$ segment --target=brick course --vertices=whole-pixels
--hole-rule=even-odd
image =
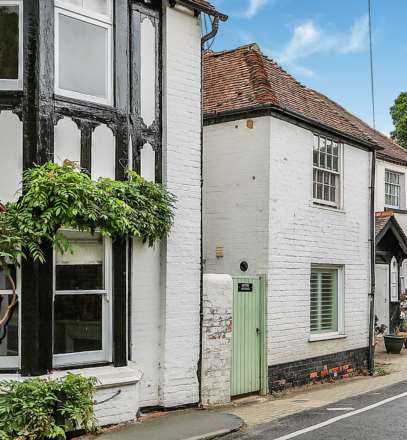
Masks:
[[[288,388],[326,380],[333,380],[348,377],[361,370],[366,369],[368,357],[368,349],[367,347],[313,358],[271,366],[268,367],[269,391],[272,392],[280,391]]]

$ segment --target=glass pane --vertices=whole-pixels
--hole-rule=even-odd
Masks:
[[[109,0],[65,0],[65,2],[69,3],[75,6],[80,7],[99,14],[108,15],[109,12],[108,5]]]
[[[332,153],[332,141],[329,139],[327,139],[326,144],[327,148],[327,152],[330,156]]]
[[[18,6],[0,6],[0,79],[19,79],[19,71],[18,67],[19,61],[19,10]]]
[[[0,268],[0,290],[12,290],[12,287],[8,276],[6,276],[4,270]],[[17,286],[16,275],[16,270],[15,266],[9,266],[10,274],[13,279],[16,286]]]
[[[19,352],[18,345],[18,304],[16,304],[13,309],[10,316],[8,321],[0,330],[0,357],[5,356],[18,356]],[[0,295],[0,316],[3,317],[12,301],[12,295]]]
[[[331,170],[333,169],[333,157],[331,155],[327,155],[327,168]]]
[[[108,15],[109,13],[108,4],[108,0],[83,0],[83,7],[86,9],[99,14]]]
[[[106,28],[92,24],[61,14],[59,16],[59,87],[63,89],[102,98],[107,98],[108,94],[107,85],[108,77],[107,36],[108,32]]]
[[[83,0],[65,0],[67,4],[68,3],[69,3],[75,6],[82,7],[83,7]]]
[[[338,171],[339,170],[338,165],[338,157],[333,157],[333,163],[332,168],[334,171]]]
[[[79,294],[75,295],[56,295],[54,306],[54,353],[57,354],[102,350],[102,295],[96,295]]]
[[[322,199],[322,186],[321,184],[317,184],[317,194],[316,198],[319,199],[323,200]]]
[[[98,234],[94,236],[89,234],[74,232],[64,232],[64,234],[70,242],[72,247],[72,252],[67,252],[62,255],[58,252],[56,254],[56,290],[104,290],[104,249],[102,237]]]
[[[332,202],[336,202],[336,191],[335,187],[331,187],[330,190],[330,201]]]
[[[328,186],[324,186],[324,194],[323,199],[328,201],[329,199],[329,188]]]

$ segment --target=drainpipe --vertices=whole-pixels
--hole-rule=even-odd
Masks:
[[[376,150],[373,150],[371,156],[371,174],[370,197],[370,247],[371,269],[370,278],[371,282],[369,298],[369,344],[368,367],[370,376],[374,374],[374,329],[375,307],[375,255],[375,185],[376,163]]]
[[[209,41],[216,36],[219,26],[219,17],[214,17],[212,24],[212,30],[201,38],[201,137],[200,162],[201,196],[200,231],[201,229],[200,246],[200,346],[199,351],[198,372],[197,372],[199,387],[199,403],[202,404],[202,349],[203,333],[202,329],[203,319],[203,274],[204,268],[203,245],[203,115],[203,70],[204,72],[203,63],[203,54],[205,49],[204,47],[205,43]]]
[[[204,46],[206,42],[211,40],[212,39],[217,35],[219,27],[219,18],[220,17],[216,16],[213,18],[212,25],[212,30],[207,34],[202,37],[201,42],[202,47],[202,51],[204,51]]]

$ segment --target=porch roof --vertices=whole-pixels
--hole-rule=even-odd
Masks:
[[[375,219],[375,230],[376,244],[377,246],[389,230],[391,231],[397,240],[404,254],[407,254],[407,237],[403,229],[395,217],[393,211],[389,210],[389,211],[376,212]]]

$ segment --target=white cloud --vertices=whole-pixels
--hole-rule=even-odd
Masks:
[[[366,15],[355,21],[349,32],[338,32],[331,29],[325,29],[319,26],[312,20],[307,21],[296,26],[288,43],[281,53],[277,57],[280,63],[294,64],[300,59],[306,58],[317,53],[333,53],[333,52],[345,54],[363,51],[367,48],[368,28],[368,19]]]
[[[255,16],[261,8],[265,6],[268,2],[268,0],[249,0],[249,3],[247,8],[244,14],[246,18],[251,18]]]
[[[367,15],[357,20],[352,26],[351,33],[346,45],[342,48],[341,53],[349,53],[361,51],[365,50],[367,48],[369,28],[369,20]]]

